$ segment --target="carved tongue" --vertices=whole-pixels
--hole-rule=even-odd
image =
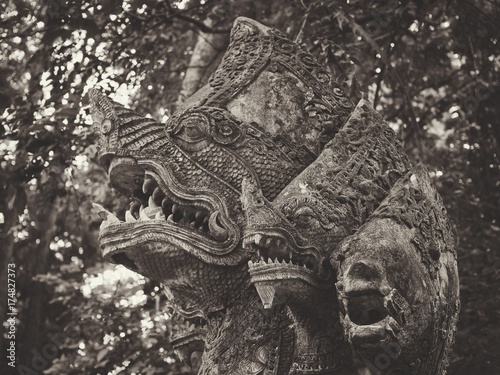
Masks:
[[[223,241],[227,239],[228,237],[228,232],[226,229],[219,225],[217,218],[220,212],[216,211],[215,212],[211,214],[209,219],[208,226],[211,235],[218,241]]]

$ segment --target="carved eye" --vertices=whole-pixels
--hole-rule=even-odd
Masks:
[[[178,124],[173,127],[171,131],[172,136],[178,145],[186,151],[193,152],[199,151],[207,146],[210,139],[209,136],[209,121],[206,116],[200,113],[188,113],[180,120]]]
[[[186,142],[191,143],[195,143],[203,140],[206,138],[206,134],[203,131],[198,125],[191,124],[189,125],[181,127],[176,135],[176,136]]]
[[[301,207],[295,211],[293,215],[294,221],[296,223],[302,225],[306,225],[310,223],[311,221],[315,219],[315,214],[314,212],[311,208],[307,207]]]

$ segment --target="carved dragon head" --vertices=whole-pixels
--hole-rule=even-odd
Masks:
[[[432,375],[431,368],[445,369],[446,348],[440,355],[431,354],[432,348],[442,344],[436,332],[454,327],[454,320],[445,321],[446,309],[457,304],[456,263],[447,255],[437,257],[436,243],[414,233],[429,233],[422,228],[435,222],[423,218],[417,229],[406,227],[387,213],[412,211],[413,201],[399,197],[413,177],[404,177],[412,168],[392,130],[365,100],[355,108],[314,58],[278,32],[245,18],[238,18],[233,27],[230,44],[222,62],[206,86],[199,90],[165,124],[143,117],[93,90],[90,95],[100,157],[113,185],[130,196],[133,203],[122,221],[98,204],[95,208],[104,219],[99,238],[104,257],[163,283],[169,299],[187,322],[188,332],[173,340],[176,350],[188,360],[191,350],[199,350],[207,342],[201,373],[246,374],[274,373],[278,374],[333,373],[349,374],[374,373],[364,362],[383,343],[397,343],[396,363],[417,358],[409,373]],[[411,176],[418,176],[417,201],[431,207],[436,203],[425,173],[417,169]],[[446,217],[439,205],[439,215],[426,212],[422,217],[439,217],[438,228],[446,227]],[[405,267],[413,270],[407,283],[393,276]],[[442,266],[437,282],[426,274],[433,264]],[[433,341],[417,347],[415,343],[429,334]],[[433,234],[444,235],[449,245],[447,228]],[[424,298],[425,288],[433,291]]]
[[[458,274],[453,240],[445,209],[441,199],[430,183],[429,173],[421,164],[412,169],[394,185],[389,194],[367,221],[355,234],[344,239],[337,254],[332,254],[331,261],[339,271],[339,280],[336,285],[341,306],[341,320],[358,362],[363,364],[369,361],[374,363],[383,346],[390,355],[386,370],[402,373],[431,375],[444,373],[447,366],[447,358],[453,341],[459,309]]]
[[[369,104],[362,99],[346,123],[331,142],[327,144],[319,157],[298,176],[288,184],[273,201],[269,202],[255,186],[244,186],[242,198],[247,216],[246,229],[243,243],[257,253],[250,262],[249,268],[252,279],[263,299],[264,306],[270,307],[277,288],[286,291],[296,289],[289,286],[291,280],[301,280],[315,288],[333,287],[334,270],[330,270],[329,259],[332,253],[336,253],[339,243],[347,236],[354,233],[387,195],[394,183],[409,170],[408,158],[397,141],[394,133]],[[295,298],[312,295],[308,293],[294,293]]]

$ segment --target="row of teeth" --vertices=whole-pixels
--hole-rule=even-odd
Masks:
[[[160,206],[155,200],[154,193],[149,198],[146,206],[138,201],[131,202],[130,209],[125,212],[125,222],[132,222],[156,219],[166,219],[167,222],[181,224],[206,233],[209,233],[209,220],[210,216],[205,212],[173,203],[171,199],[167,197],[162,198]],[[155,188],[155,192],[157,192],[159,188]],[[216,212],[211,215],[216,215]]]
[[[299,267],[307,269],[311,269],[311,266],[308,267],[306,264],[301,265],[293,262],[291,260],[287,261],[284,259],[280,261],[278,258],[275,258],[274,261],[270,258],[266,260],[262,257],[259,261],[255,262],[251,260],[248,261],[248,265],[251,266],[265,264],[271,265],[272,264],[290,266]]]
[[[210,214],[206,209],[192,206],[186,206],[173,202],[171,198],[167,197],[152,177],[146,175],[141,189],[136,190],[133,194],[133,200],[130,205],[130,209],[125,212],[125,222],[130,223],[152,220],[165,220],[169,223],[179,224],[221,241],[226,240],[229,232],[218,223],[218,218],[219,212],[216,211]],[[94,204],[94,208],[100,216],[104,219],[103,226],[121,222],[116,216],[108,211],[98,204]]]
[[[311,256],[301,257],[303,256],[296,256],[295,260],[292,250],[288,249],[288,256],[284,256],[281,254],[286,254],[286,244],[284,240],[276,237],[270,237],[259,234],[255,234],[246,237],[243,242],[243,249],[250,244],[254,244],[265,248],[257,248],[257,255],[259,260],[255,262],[250,260],[248,264],[252,266],[255,264],[271,264],[301,267],[311,270],[315,269],[316,260],[311,259]],[[276,252],[279,254],[273,259],[269,255],[270,251]]]
[[[140,198],[136,196],[134,201],[130,204],[130,209],[125,213],[125,222],[134,222],[137,220],[166,219],[168,222],[182,224],[206,233],[209,233],[209,214],[205,209],[201,209],[190,206],[183,206],[174,202],[163,192],[154,179],[150,176],[146,176],[143,183],[142,190],[143,195]],[[216,216],[216,213],[211,214]],[[145,201],[147,197],[147,204]]]
[[[285,243],[282,239],[274,237],[268,237],[266,238],[260,234],[255,234],[249,236],[244,239],[242,246],[245,249],[248,244],[252,244],[255,243],[256,245],[276,248],[277,249],[284,249]]]
[[[195,321],[189,320],[186,321],[181,324],[183,330],[191,331],[195,329],[202,329],[206,327],[207,323],[207,321],[201,318],[198,319],[194,318],[196,319]]]
[[[308,269],[309,270],[315,270],[315,262],[309,261],[301,262],[303,261],[292,261],[290,258],[289,260],[276,258],[273,260],[270,258],[266,258],[261,255],[259,260],[255,262],[251,260],[247,263],[250,266],[265,264],[272,265],[270,264],[278,265],[291,266]]]

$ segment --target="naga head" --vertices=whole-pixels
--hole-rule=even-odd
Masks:
[[[363,99],[356,107],[344,126],[324,149],[318,158],[286,186],[272,202],[268,201],[257,187],[248,182],[244,186],[242,199],[247,218],[243,242],[254,255],[249,264],[249,269],[252,280],[260,294],[265,307],[271,307],[275,292],[283,299],[282,292],[292,290],[291,298],[300,299],[312,296],[317,289],[332,288],[335,282],[335,270],[330,267],[329,259],[332,253],[336,253],[342,240],[356,231],[386,196],[396,181],[407,172],[410,164],[394,133],[375,110]],[[295,293],[298,287],[290,287],[292,280],[309,285],[308,293]]]
[[[142,116],[109,99],[96,90],[90,92],[92,113],[96,127],[100,158],[109,175],[112,185],[131,196],[133,202],[124,222],[102,211],[106,218],[100,236],[104,254],[109,259],[140,271],[141,266],[123,249],[137,248],[144,244],[161,240],[208,264],[234,266],[249,258],[241,245],[241,234],[245,220],[240,201],[243,179],[253,181],[268,199],[274,199],[295,176],[316,158],[327,138],[335,133],[345,120],[352,105],[322,67],[308,54],[278,32],[243,17],[236,19],[229,47],[220,66],[211,78],[209,84],[194,95],[164,124]],[[161,269],[156,269],[152,275],[160,279]],[[120,231],[119,239],[113,234]]]
[[[360,373],[379,374],[405,373],[412,374],[441,374],[447,366],[447,358],[453,338],[458,310],[458,277],[454,248],[446,213],[441,200],[430,183],[428,172],[421,166],[412,168],[395,134],[369,104],[362,99],[342,128],[317,159],[288,184],[273,201],[268,201],[254,184],[244,182],[242,199],[247,219],[243,242],[253,256],[249,263],[249,274],[265,308],[270,308],[276,300],[289,306],[298,316],[306,309],[308,319],[327,321],[319,309],[311,311],[304,306],[319,306],[332,295],[338,297],[338,304],[331,302],[326,308],[339,314],[343,332],[339,334],[332,329],[332,335],[342,335],[351,348],[353,365]],[[390,360],[379,364],[381,354]]]
[[[385,364],[379,369],[381,374],[403,373],[428,375],[443,374],[447,366],[447,358],[453,341],[459,309],[458,274],[453,240],[445,209],[439,196],[431,184],[428,171],[422,165],[417,165],[395,184],[390,193],[368,220],[355,234],[344,239],[337,254],[332,254],[331,262],[339,271],[339,277],[336,285],[341,309],[341,319],[347,339],[350,343],[356,360],[361,367],[373,367],[377,360]],[[380,361],[381,352],[386,358]]]
[[[240,199],[244,179],[256,185],[266,199],[274,199],[286,185],[316,158],[325,144],[341,127],[351,110],[352,104],[313,57],[278,32],[246,18],[238,18],[233,28],[229,47],[219,67],[206,85],[184,103],[165,124],[143,116],[111,100],[95,89],[89,94],[100,160],[109,175],[111,184],[131,198],[131,205],[124,218],[119,219],[100,205],[94,206],[104,220],[98,237],[105,258],[163,283],[167,294],[179,313],[191,322],[198,321],[202,326],[212,313],[225,310],[249,285],[247,262],[252,255],[243,247],[242,237],[246,219]]]

